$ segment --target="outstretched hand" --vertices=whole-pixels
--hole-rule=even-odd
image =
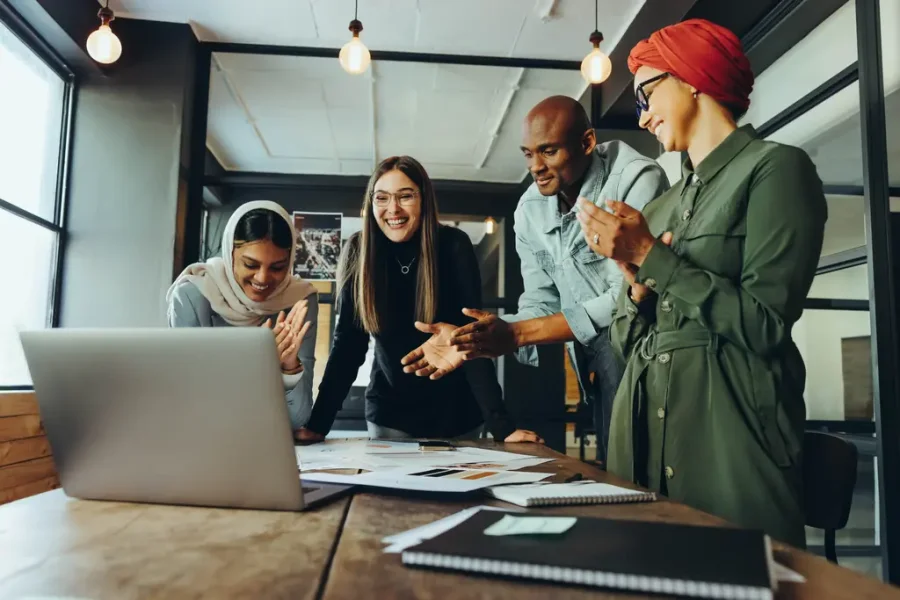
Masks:
[[[492,313],[475,309],[463,308],[463,314],[477,320],[453,331],[450,343],[458,350],[464,353],[466,361],[477,358],[493,358],[514,352],[518,346],[515,333],[512,325]]]
[[[401,363],[404,367],[403,372],[408,373],[414,373],[420,377],[428,377],[432,380],[437,380],[460,367],[465,359],[465,354],[450,344],[450,335],[456,329],[454,325],[443,323],[428,324],[416,321],[415,326],[419,331],[433,334],[427,341],[401,359]]]

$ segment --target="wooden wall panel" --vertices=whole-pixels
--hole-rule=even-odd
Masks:
[[[20,486],[37,481],[55,476],[56,472],[52,457],[46,457],[0,467],[0,489],[7,489]]]
[[[35,394],[32,392],[0,392],[0,418],[5,417],[25,415],[35,415],[39,414],[38,406]]]
[[[50,456],[51,452],[48,440],[45,436],[40,436],[29,438],[9,441],[7,442],[0,442],[0,467],[35,459]]]
[[[59,482],[48,441],[44,434],[36,398],[33,392],[0,392],[0,504],[6,503],[59,487]]]
[[[0,490],[0,504],[3,504],[32,496],[37,494],[55,489],[60,487],[60,483],[58,478],[55,474],[54,476],[24,484],[16,487],[3,490]]]
[[[4,442],[43,435],[44,433],[42,423],[39,415],[20,415],[22,416],[4,417],[0,418],[0,442]]]

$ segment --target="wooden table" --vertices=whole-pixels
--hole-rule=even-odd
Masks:
[[[424,524],[479,502],[509,506],[496,501],[441,502],[428,499],[361,493],[306,512],[290,513],[129,504],[73,500],[56,490],[0,507],[0,599],[32,596],[103,599],[108,598],[436,598],[444,599],[467,598],[636,598],[641,596],[598,592],[593,590],[404,568],[398,554],[382,554],[382,537]],[[795,549],[776,544],[777,560],[808,578],[805,584],[780,584],[778,599],[900,599],[900,590]],[[541,509],[567,514],[675,522],[714,526],[724,524],[720,519],[667,500],[651,503]],[[558,459],[532,469],[557,473],[562,478],[580,471],[585,477],[625,485],[608,474],[539,445],[491,445],[491,447]]]

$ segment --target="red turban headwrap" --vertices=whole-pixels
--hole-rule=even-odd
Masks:
[[[642,66],[648,66],[658,70],[668,72],[741,115],[747,110],[754,80],[750,64],[737,36],[728,29],[703,19],[690,19],[655,31],[649,38],[635,45],[628,58],[628,68],[633,74]]]

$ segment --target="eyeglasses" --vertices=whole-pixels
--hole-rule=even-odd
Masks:
[[[649,100],[652,90],[648,93],[645,89],[644,86],[665,78],[669,76],[670,74],[666,72],[646,80],[639,84],[635,92],[636,100],[636,111],[638,119],[640,119],[641,113],[649,110]]]
[[[404,191],[398,194],[392,194],[385,192],[378,192],[374,194],[372,200],[375,205],[381,207],[388,206],[392,198],[395,198],[400,206],[409,206],[415,203],[415,202],[418,197],[418,193],[414,191]]]

